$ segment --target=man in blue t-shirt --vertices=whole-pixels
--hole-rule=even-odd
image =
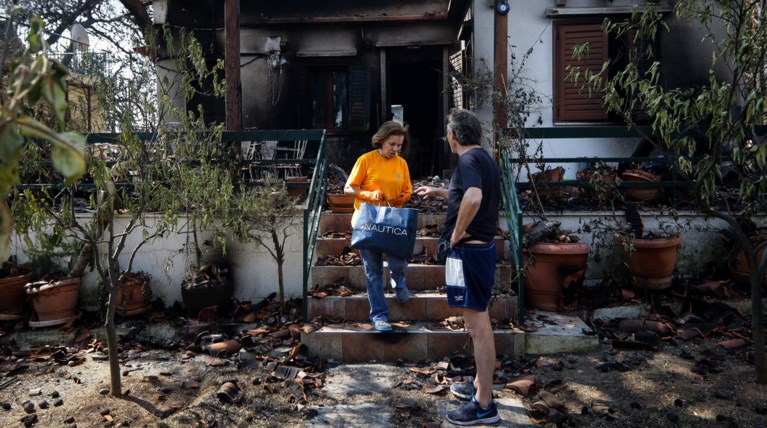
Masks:
[[[482,131],[480,122],[473,112],[462,109],[452,109],[447,119],[447,141],[452,152],[459,156],[458,164],[451,178],[448,188],[424,186],[416,189],[415,193],[424,197],[439,197],[448,199],[448,209],[442,236],[450,245],[445,270],[449,306],[462,308],[464,324],[472,339],[477,373],[473,383],[456,383],[451,386],[451,393],[470,402],[446,415],[449,422],[460,425],[497,423],[500,419],[492,393],[492,378],[496,358],[492,326],[487,311],[493,285],[496,260],[495,237],[498,221],[498,210],[500,199],[500,175],[495,161],[481,146]]]

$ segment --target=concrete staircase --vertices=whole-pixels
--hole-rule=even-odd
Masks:
[[[364,268],[361,264],[357,266],[312,266],[310,288],[316,285],[323,286],[341,281],[355,293],[347,297],[332,296],[317,298],[308,297],[307,322],[317,319],[339,321],[322,325],[317,331],[302,334],[302,342],[308,349],[310,355],[347,362],[408,360],[413,361],[442,358],[456,351],[470,350],[471,340],[461,324],[450,323],[450,317],[459,316],[460,310],[448,308],[445,292],[444,266],[410,263],[406,281],[413,296],[406,304],[397,303],[392,292],[387,291],[388,315],[395,331],[384,333],[375,331],[368,319],[369,307],[366,294]],[[350,245],[350,233],[341,238],[323,237],[330,232],[342,233],[350,230],[351,215],[324,211],[320,220],[320,228],[315,249],[315,262],[320,258],[337,255]],[[509,326],[509,319],[517,319],[518,297],[510,291],[495,295],[491,301],[490,316],[500,326]],[[497,354],[519,356],[525,353],[524,332],[514,328],[496,328],[495,333]],[[496,289],[509,290],[513,273],[505,253],[506,241],[499,236],[496,240],[498,263],[496,270]],[[414,255],[425,253],[429,256],[436,254],[438,237],[417,237]],[[445,214],[419,214],[419,230],[429,225],[443,225]],[[385,273],[388,282],[388,269]]]

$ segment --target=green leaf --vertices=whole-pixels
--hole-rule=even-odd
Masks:
[[[57,134],[60,138],[58,144],[54,141],[52,152],[53,163],[56,169],[65,176],[65,183],[70,184],[78,180],[84,173],[86,169],[86,162],[83,154],[86,144],[86,140],[83,135],[72,132]]]
[[[10,121],[7,121],[0,125],[0,166],[4,167],[8,164],[15,165],[19,156],[20,150],[23,146],[24,142],[23,138],[19,134],[14,122]]]
[[[76,180],[84,174],[86,167],[86,163],[84,152],[86,143],[85,136],[75,133],[57,133],[41,123],[31,118],[25,117],[18,120],[19,125],[24,133],[32,136],[44,139],[52,143],[53,147],[53,161],[55,168],[65,176],[65,182],[70,183]]]
[[[57,120],[63,121],[66,111],[68,103],[67,102],[65,89],[67,72],[59,63],[51,61],[50,73],[47,74],[42,82],[42,94],[46,101],[53,107]]]
[[[28,46],[25,53],[28,54],[35,54],[39,52],[43,49],[43,27],[44,25],[42,19],[38,17],[34,17],[30,19],[30,27],[29,34],[27,37]]]

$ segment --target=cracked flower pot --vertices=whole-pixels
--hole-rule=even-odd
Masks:
[[[116,310],[118,315],[125,316],[131,316],[141,314],[145,312],[151,308],[151,290],[149,284],[151,276],[143,272],[127,272],[123,275],[123,279],[118,286],[118,293]]]
[[[579,242],[560,243],[539,242],[525,249],[525,265],[529,267],[525,273],[525,294],[526,306],[546,311],[557,312],[564,310],[567,305],[564,298],[566,290],[582,281],[586,268],[588,256],[591,250],[588,244]]]

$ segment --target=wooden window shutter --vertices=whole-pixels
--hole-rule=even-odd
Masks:
[[[369,126],[370,98],[370,78],[368,68],[363,65],[351,65],[349,71],[350,72],[349,87],[349,127],[356,130],[367,130]]]
[[[601,24],[581,24],[577,25],[558,25],[556,32],[555,67],[555,92],[556,100],[555,121],[604,121],[608,119],[607,113],[603,107],[601,95],[595,93],[589,94],[588,90],[581,90],[582,83],[575,83],[567,79],[568,67],[578,67],[582,69],[588,69],[595,73],[599,72],[608,55],[608,39],[607,34],[603,32]],[[591,43],[588,55],[579,60],[573,59],[573,49],[577,44],[586,42]]]

